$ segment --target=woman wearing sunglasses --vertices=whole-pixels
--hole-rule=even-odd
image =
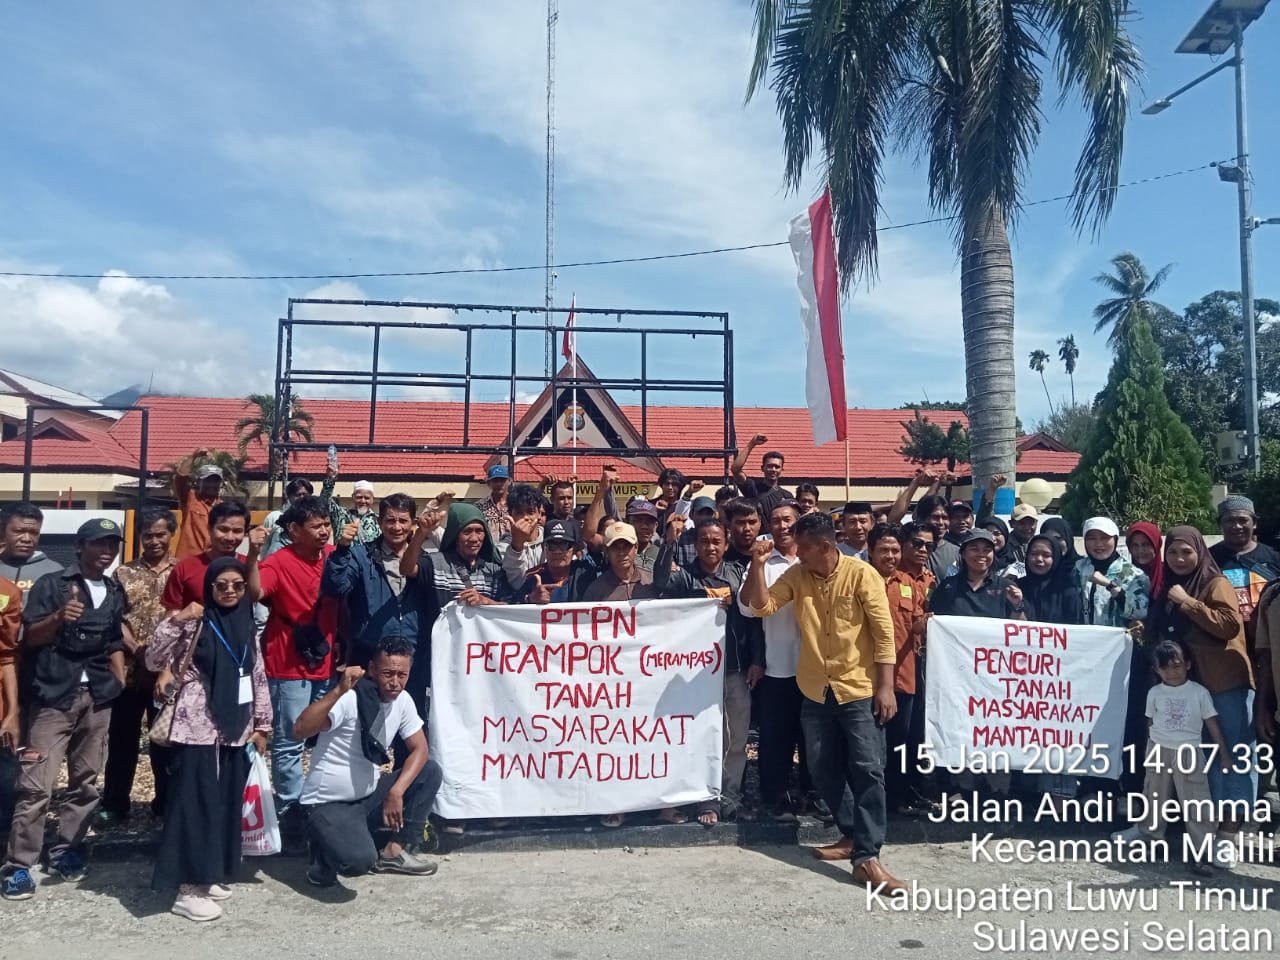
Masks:
[[[152,882],[154,891],[179,889],[171,912],[197,922],[217,919],[223,913],[220,903],[232,895],[229,885],[240,862],[242,805],[250,763],[246,743],[264,753],[273,717],[264,668],[256,647],[252,602],[247,596],[246,569],[236,557],[221,557],[211,563],[205,576],[203,604],[191,604],[159,625],[145,655],[148,668],[160,673],[156,687],[157,700],[176,691],[171,732],[171,777],[163,829]],[[180,669],[193,642],[195,647],[183,676],[174,677]]]

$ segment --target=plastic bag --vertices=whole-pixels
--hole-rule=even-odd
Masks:
[[[242,809],[242,853],[246,856],[266,856],[280,854],[282,847],[278,819],[276,814],[267,764],[262,755],[250,745],[251,765],[244,793]]]

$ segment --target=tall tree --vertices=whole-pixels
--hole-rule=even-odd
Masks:
[[[1050,415],[1052,416],[1054,409],[1051,397],[1044,378],[1044,369],[1050,358],[1049,354],[1042,350],[1038,349],[1031,351],[1029,357],[1029,368],[1039,374],[1049,407]]]
[[[252,408],[251,412],[237,421],[235,425],[239,453],[242,460],[247,459],[249,447],[258,444],[269,446],[275,424],[275,411],[276,405],[274,396],[265,394],[251,394],[245,398],[245,403]],[[282,439],[287,440],[299,440],[313,443],[314,416],[302,407],[300,398],[296,394],[290,396],[287,408],[287,417],[282,426]],[[272,456],[268,466],[268,476],[273,479],[279,475],[281,465],[278,456]]]
[[[1080,95],[1088,118],[1070,208],[1076,228],[1098,227],[1111,211],[1118,179],[1129,86],[1140,72],[1140,58],[1126,31],[1127,0],[755,0],[756,49],[747,92],[752,97],[770,76],[783,129],[786,184],[797,190],[815,156],[831,189],[842,281],[847,286],[875,275],[878,215],[885,153],[893,144],[913,148],[928,160],[929,199],[934,210],[952,216],[961,269],[961,302],[975,483],[1003,473],[1013,482],[1015,463],[1014,277],[1008,232],[1020,208],[1029,160],[1040,134],[1043,74],[1052,65],[1061,96]]]
[[[1210,518],[1209,481],[1198,444],[1185,424],[1175,414],[1165,397],[1161,356],[1152,335],[1146,309],[1137,308],[1123,316],[1113,337],[1116,355],[1102,398],[1094,431],[1072,476],[1062,502],[1062,513],[1077,523],[1096,513],[1114,518],[1122,527],[1138,520],[1150,520],[1162,526],[1179,523],[1203,524]]]
[[[1076,452],[1083,452],[1094,429],[1097,419],[1097,414],[1091,406],[1084,404],[1069,404],[1064,401],[1060,403],[1050,416],[1042,419],[1033,426],[1034,432],[1043,432],[1053,437],[1069,449]]]
[[[1076,396],[1074,388],[1074,374],[1079,356],[1079,352],[1073,333],[1057,341],[1059,347],[1058,354],[1059,359],[1064,363],[1064,367],[1070,381],[1071,397],[1071,406],[1076,407]]]
[[[1139,319],[1145,320],[1153,328],[1159,317],[1173,313],[1169,309],[1151,299],[1152,294],[1163,284],[1172,268],[1171,264],[1160,269],[1153,278],[1149,276],[1146,269],[1137,256],[1130,252],[1124,252],[1112,258],[1111,262],[1115,269],[1115,274],[1100,273],[1093,279],[1116,296],[1100,302],[1094,309],[1095,333],[1109,329],[1108,344],[1114,348],[1123,340],[1129,324]]]
[[[969,462],[969,436],[963,424],[953,419],[946,430],[916,409],[912,420],[900,422],[907,435],[898,450],[909,461],[925,466],[946,463],[948,471],[954,471],[957,462]]]

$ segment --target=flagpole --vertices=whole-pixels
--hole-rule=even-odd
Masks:
[[[578,404],[577,379],[578,373],[576,343],[576,329],[571,335],[571,347],[572,359],[571,374],[573,379],[572,396],[573,419],[571,424],[573,449],[571,463],[572,475],[575,479],[575,508],[577,504],[576,495],[576,478],[578,474],[577,457],[577,444]],[[576,311],[576,292],[571,299],[572,309]]]

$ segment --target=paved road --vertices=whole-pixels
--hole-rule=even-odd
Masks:
[[[504,853],[462,851],[444,860],[439,875],[426,880],[372,876],[346,881],[344,890],[317,893],[303,884],[301,859],[263,860],[237,889],[224,920],[200,927],[167,914],[167,903],[147,891],[148,862],[100,863],[78,888],[49,882],[27,903],[0,903],[0,956],[98,960],[209,960],[227,958],[465,957],[469,960],[723,957],[820,958],[856,955],[867,958],[926,957],[932,960],[986,956],[1026,957],[1033,949],[983,953],[975,948],[975,923],[1081,928],[1131,925],[1131,951],[1049,949],[1048,956],[1215,956],[1214,951],[1154,952],[1141,950],[1142,924],[1226,923],[1253,931],[1271,931],[1280,947],[1280,868],[1252,864],[1210,883],[1267,902],[1260,912],[1179,909],[1169,881],[1193,879],[1181,869],[1087,865],[974,866],[967,842],[886,847],[886,863],[901,876],[943,888],[1016,886],[1049,889],[1059,898],[1053,913],[974,913],[962,919],[935,912],[894,913],[867,909],[865,893],[849,883],[847,867],[819,864],[802,848],[696,848]],[[1079,897],[1105,890],[1161,890],[1157,909],[1066,914],[1062,900],[1069,881]],[[1218,953],[1235,957],[1274,956],[1266,949]]]

